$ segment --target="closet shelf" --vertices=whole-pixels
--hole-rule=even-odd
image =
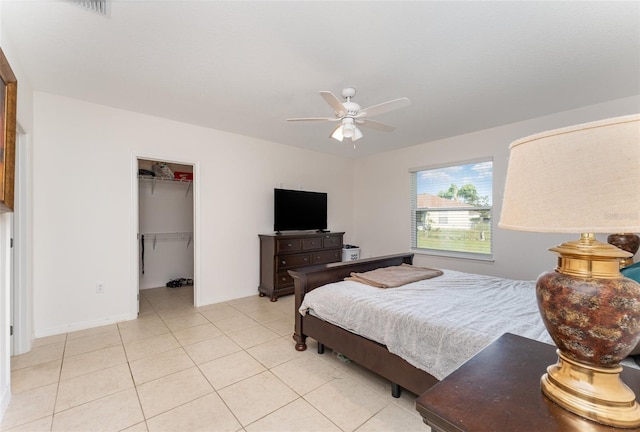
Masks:
[[[180,179],[167,177],[155,176],[142,175],[138,175],[138,179],[146,181],[152,181],[152,196],[155,190],[155,186],[158,181],[163,182],[171,182],[182,183],[187,184],[187,189],[185,195],[187,197],[192,185],[193,181],[194,180]]]
[[[138,240],[141,240],[143,235],[146,242],[149,238],[153,240],[153,249],[155,250],[157,239],[188,239],[186,248],[188,248],[193,238],[193,232],[154,232],[150,233],[138,233]]]

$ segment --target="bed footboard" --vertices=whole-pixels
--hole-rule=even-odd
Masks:
[[[301,351],[306,350],[306,335],[304,331],[304,317],[297,312],[306,293],[316,288],[333,282],[337,282],[342,280],[353,272],[364,272],[383,267],[395,266],[403,264],[412,264],[414,254],[400,254],[360,260],[341,263],[336,263],[307,267],[301,269],[288,271],[294,280],[295,306],[295,329],[293,337],[296,342],[296,350]]]

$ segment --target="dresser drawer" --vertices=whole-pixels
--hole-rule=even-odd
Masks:
[[[276,253],[302,251],[302,239],[278,239],[276,242]]]
[[[326,248],[341,247],[342,245],[342,235],[328,235],[323,238],[323,247]]]
[[[303,239],[302,244],[302,249],[304,250],[308,250],[319,249],[323,248],[323,239],[319,237],[315,238],[313,238]]]
[[[344,232],[303,232],[297,233],[289,232],[277,234],[259,234],[260,244],[260,284],[258,288],[260,296],[269,296],[272,301],[277,301],[278,296],[294,293],[294,281],[288,271],[299,269],[314,265],[340,262],[342,257],[342,249]]]
[[[313,264],[322,264],[327,263],[336,262],[341,260],[341,249],[336,250],[322,251],[312,252],[312,260]]]
[[[308,252],[304,254],[300,254],[282,255],[277,257],[276,260],[277,268],[280,269],[303,266],[311,264],[311,256]]]
[[[278,271],[275,283],[275,287],[276,289],[293,285],[294,283],[293,277],[285,270],[283,271]]]

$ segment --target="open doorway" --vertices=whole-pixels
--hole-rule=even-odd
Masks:
[[[136,171],[138,182],[137,204],[138,222],[137,238],[138,246],[138,277],[137,284],[139,292],[153,293],[152,289],[191,287],[195,298],[195,247],[194,211],[195,207],[194,192],[194,165],[177,162],[138,157]],[[193,297],[190,303],[195,304]]]

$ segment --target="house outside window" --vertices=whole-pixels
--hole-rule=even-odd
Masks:
[[[488,159],[452,165],[411,169],[412,187],[411,193],[412,199],[411,219],[412,239],[412,247],[414,251],[437,255],[486,260],[492,260],[492,207],[493,161]]]

